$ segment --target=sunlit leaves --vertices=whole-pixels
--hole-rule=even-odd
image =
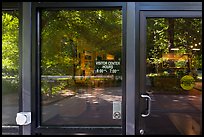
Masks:
[[[13,15],[13,13],[6,12],[2,12],[2,67],[3,73],[9,73],[10,75],[14,75],[15,72],[15,75],[18,71],[19,65],[19,49],[18,45],[19,27],[19,21],[17,17]]]
[[[173,37],[173,44],[175,48],[179,48],[179,50],[175,52],[180,54],[187,53],[191,53],[197,57],[191,59],[193,59],[192,64],[198,69],[201,65],[198,64],[202,64],[202,60],[199,59],[202,54],[202,19],[196,18],[174,18],[174,22]],[[149,63],[155,63],[156,61],[155,62],[156,59],[160,60],[162,56],[162,53],[166,53],[170,52],[170,43],[171,45],[169,32],[168,30],[170,26],[169,25],[169,18],[148,18],[147,21],[147,57],[146,57],[149,62],[153,57],[154,59],[155,60]],[[196,52],[191,49],[196,48],[201,50],[196,51]],[[193,63],[196,62],[198,63]]]
[[[42,39],[41,44],[42,66],[43,72],[47,74],[52,72],[53,68],[56,70],[64,70],[59,72],[62,74],[66,74],[73,71],[72,65],[76,65],[78,61],[76,58],[76,53],[81,53],[86,50],[93,52],[97,52],[113,54],[121,56],[122,55],[117,52],[121,53],[122,41],[122,14],[121,10],[80,10],[57,10],[52,11],[50,10],[42,11],[41,30],[41,37]],[[56,63],[49,63],[54,62]]]

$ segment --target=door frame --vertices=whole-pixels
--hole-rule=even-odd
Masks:
[[[125,93],[124,97],[125,103],[122,104],[123,109],[123,113],[122,134],[131,135],[140,135],[140,129],[145,128],[141,120],[141,99],[140,95],[144,93],[145,72],[144,68],[145,46],[145,40],[146,40],[142,31],[142,27],[144,30],[143,22],[140,21],[145,12],[145,16],[150,16],[148,12],[157,11],[188,11],[197,11],[202,12],[202,2],[107,2],[91,2],[81,2],[81,4],[71,2],[73,7],[82,7],[84,4],[84,7],[94,6],[98,7],[119,6],[123,5],[125,13],[123,17],[124,18],[125,28],[124,44],[126,45],[124,51],[125,55],[124,60],[125,60],[124,71],[125,78],[123,82],[123,89]],[[38,108],[32,103],[36,103],[36,99],[39,99],[35,93],[36,89],[39,89],[36,85],[39,79],[35,76],[38,75],[36,66],[37,62],[38,52],[36,47],[37,43],[37,33],[36,29],[37,24],[36,19],[36,11],[38,8],[49,7],[53,7],[66,8],[64,4],[67,3],[68,6],[70,2],[61,3],[57,3],[49,2],[49,4],[45,2],[21,2],[19,7],[20,17],[20,33],[19,38],[21,50],[20,53],[21,60],[20,65],[21,67],[22,65],[20,79],[21,87],[19,105],[19,111],[32,111],[32,124],[21,126],[19,126],[20,131],[19,134],[25,135],[41,133],[46,132],[50,132],[51,130],[40,130],[36,132],[35,129],[38,123],[36,121],[36,111]],[[2,2],[2,10],[4,7],[9,8],[13,8],[14,3],[8,2]],[[79,129],[74,129],[70,134],[80,131]],[[102,129],[96,129],[95,132],[99,131]],[[88,131],[90,130],[82,129],[84,131]],[[65,128],[60,131],[66,130]],[[8,3],[5,6],[4,3]],[[143,15],[140,15],[141,12]]]
[[[140,60],[138,64],[140,67],[139,73],[140,77],[139,84],[140,85],[139,89],[139,96],[143,94],[146,94],[146,89],[145,85],[146,81],[146,54],[146,30],[147,26],[146,19],[149,17],[185,17],[189,18],[196,17],[202,17],[202,7],[200,3],[196,3],[192,2],[193,3],[185,2],[169,2],[163,3],[159,2],[151,5],[149,5],[145,3],[140,3],[136,4],[136,9],[138,12],[140,28],[139,32],[137,31],[139,35],[140,39],[138,44],[141,45],[137,49],[140,53]],[[141,117],[141,114],[144,110],[144,106],[146,106],[146,102],[145,100],[140,98],[139,107],[139,115],[136,117],[139,118],[138,122],[136,126],[136,134],[141,134],[140,132],[141,128],[145,133],[145,126],[144,119],[145,118]]]
[[[32,75],[31,81],[32,85],[31,94],[32,95],[31,102],[32,117],[31,128],[31,134],[47,134],[45,133],[54,134],[60,133],[69,134],[96,134],[94,135],[101,134],[125,134],[126,123],[125,119],[126,113],[125,115],[126,97],[126,82],[125,84],[126,79],[125,68],[126,53],[127,52],[122,52],[122,64],[124,64],[122,67],[123,72],[122,77],[123,77],[122,88],[122,122],[121,124],[122,128],[119,126],[42,126],[40,122],[41,121],[41,117],[40,112],[41,114],[40,95],[41,97],[40,90],[41,79],[40,68],[40,14],[40,10],[43,9],[47,9],[51,8],[55,10],[62,9],[82,9],[80,8],[94,9],[118,8],[122,9],[123,32],[122,36],[123,46],[122,51],[126,51],[126,3],[122,2],[107,2],[109,3],[101,2],[63,2],[59,3],[55,2],[33,2],[31,7],[32,9],[32,50],[32,67],[31,71]]]
[[[19,99],[17,103],[18,103],[18,108],[20,112],[23,109],[22,104],[22,89],[23,85],[22,85],[23,83],[22,82],[24,78],[23,78],[21,74],[22,74],[22,72],[26,69],[23,69],[22,64],[22,60],[23,58],[21,53],[22,49],[22,9],[21,11],[22,6],[20,2],[2,2],[2,12],[5,11],[18,11],[19,15],[19,25],[18,23],[19,29],[18,33],[19,37],[18,41],[19,53],[19,66],[18,70],[19,76],[18,74],[19,78],[19,84],[18,93]],[[12,125],[6,126],[2,125],[2,134],[4,134],[4,133],[9,135],[10,134],[19,135],[17,134],[22,134],[22,127],[17,125]]]

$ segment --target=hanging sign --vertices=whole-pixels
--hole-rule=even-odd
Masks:
[[[120,73],[120,68],[121,62],[119,61],[113,61],[105,60],[103,61],[96,61],[95,64],[95,73],[98,74],[116,74]]]
[[[189,90],[193,89],[194,85],[195,87],[195,82],[194,78],[190,75],[186,75],[182,77],[180,81],[180,83],[181,87],[185,90]]]

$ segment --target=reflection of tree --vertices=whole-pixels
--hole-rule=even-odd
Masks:
[[[174,19],[172,18],[166,18],[167,22],[168,22],[168,26],[169,26],[167,31],[169,44],[169,52],[171,52],[171,48],[174,48]]]
[[[42,71],[44,75],[76,75],[77,69],[82,67],[79,63],[79,56],[83,56],[84,51],[89,51],[93,53],[98,52],[105,54],[107,53],[117,55],[117,58],[121,58],[121,49],[122,45],[121,40],[121,23],[122,23],[120,10],[83,10],[79,11],[75,10],[68,11],[42,11],[42,34],[41,32],[42,39]]]
[[[19,62],[19,53],[18,40],[19,34],[18,36],[19,30],[19,22],[17,14],[18,13],[14,11],[12,12],[4,12],[3,10],[2,15],[2,74],[15,76],[14,75],[18,74]]]
[[[198,18],[149,18],[147,21],[147,62],[148,62],[153,65],[159,66],[159,63],[161,63],[163,59],[162,58],[162,54],[167,53],[184,54],[188,53],[186,54],[192,53],[191,63],[189,67],[201,68],[202,66],[202,34],[202,20]],[[179,50],[174,51],[170,49],[176,48]],[[193,51],[196,49],[200,49],[201,50]]]
[[[18,41],[19,35],[19,25],[18,12],[16,11],[2,11],[2,93],[16,92],[17,93],[19,85],[19,61],[19,43],[18,45],[19,39]]]

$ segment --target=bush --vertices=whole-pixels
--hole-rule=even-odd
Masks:
[[[2,93],[5,94],[11,93],[18,92],[19,88],[19,82],[17,78],[2,78]]]
[[[164,91],[169,92],[167,91],[176,92],[181,91],[180,83],[179,79],[175,76],[155,76],[153,79],[153,87],[155,91]]]

